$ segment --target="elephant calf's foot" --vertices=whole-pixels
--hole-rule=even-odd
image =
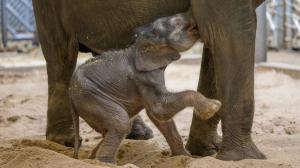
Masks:
[[[266,157],[256,146],[253,142],[249,142],[247,146],[234,146],[234,149],[232,145],[228,147],[229,146],[222,147],[216,157],[217,157],[217,159],[229,161],[236,161],[244,159],[266,159]]]
[[[110,156],[105,156],[99,157],[100,156],[96,157],[99,161],[112,164],[116,164],[115,158]]]
[[[221,102],[217,100],[212,99],[208,99],[205,103],[201,104],[198,105],[200,106],[195,108],[196,115],[200,117],[203,120],[207,120],[214,116],[219,110],[221,106]]]

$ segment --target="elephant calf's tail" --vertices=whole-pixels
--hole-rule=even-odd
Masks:
[[[77,112],[76,112],[73,104],[71,102],[71,108],[73,119],[74,128],[75,134],[74,152],[74,156],[72,156],[76,159],[78,159],[79,147],[80,146],[79,139],[79,116]]]

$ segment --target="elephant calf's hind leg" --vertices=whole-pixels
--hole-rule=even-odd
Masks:
[[[111,163],[115,163],[116,162],[115,157],[120,145],[126,134],[126,132],[120,132],[112,131],[108,131],[105,135],[103,140],[100,145],[97,152],[96,157],[99,160],[103,162]]]

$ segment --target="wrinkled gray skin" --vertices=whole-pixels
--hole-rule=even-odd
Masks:
[[[140,26],[151,22],[157,18],[183,12],[191,7],[196,22],[204,45],[198,91],[210,98],[219,99],[222,103],[222,107],[216,116],[208,120],[200,120],[193,116],[187,147],[191,154],[205,156],[216,154],[218,159],[227,160],[239,160],[248,158],[255,159],[266,159],[264,155],[256,146],[252,139],[251,134],[254,112],[254,60],[256,25],[256,18],[255,9],[265,0],[129,0],[33,0],[33,4],[40,43],[47,63],[48,84],[49,88],[46,139],[65,145],[74,146],[74,134],[72,118],[67,90],[71,76],[75,68],[78,52],[90,52],[99,53],[115,48],[124,48],[133,43],[133,30]],[[151,131],[139,117],[135,119],[129,138],[146,139],[151,137]],[[217,135],[217,124],[222,120],[222,138]]]
[[[167,65],[173,61],[180,58],[179,52],[189,49],[198,39],[198,31],[195,26],[190,25],[189,20],[185,14],[178,14],[173,16],[161,18],[150,24],[137,29],[137,40],[132,46],[124,50],[106,52],[95,58],[89,60],[78,68],[72,78],[70,88],[70,96],[73,109],[73,113],[76,135],[74,156],[78,159],[79,137],[79,116],[83,118],[89,125],[104,136],[103,140],[99,144],[92,152],[91,158],[95,157],[101,161],[115,163],[115,156],[121,142],[130,131],[133,119],[144,107],[149,117],[162,133],[167,140],[172,151],[172,155],[188,155],[184,147],[180,136],[172,119],[175,114],[186,107],[191,106],[195,107],[195,112],[201,120],[206,120],[212,117],[219,109],[221,105],[219,101],[206,98],[201,94],[192,90],[175,93],[167,91],[164,78],[164,72]]]

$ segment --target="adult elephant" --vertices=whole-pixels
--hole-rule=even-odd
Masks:
[[[73,130],[67,90],[71,76],[76,64],[77,55],[79,51],[89,51],[97,53],[113,48],[123,48],[132,42],[133,29],[147,23],[158,17],[185,11],[191,7],[204,43],[204,49],[201,73],[198,90],[209,97],[221,100],[223,104],[220,114],[208,121],[202,121],[194,116],[187,146],[191,153],[204,156],[214,154],[219,150],[217,157],[224,160],[238,160],[246,158],[262,159],[266,157],[257,149],[251,138],[251,129],[253,120],[254,108],[254,53],[256,25],[255,9],[263,0],[184,0],[90,0],[86,1],[80,0],[33,0],[38,32],[44,55],[47,62],[47,68],[49,89],[47,129],[46,133],[47,139],[67,145],[72,145],[73,137]],[[151,132],[139,118],[133,126],[134,130],[132,134],[145,139],[149,138]],[[221,118],[222,124],[223,138],[219,149],[218,138],[216,131],[217,125]]]

